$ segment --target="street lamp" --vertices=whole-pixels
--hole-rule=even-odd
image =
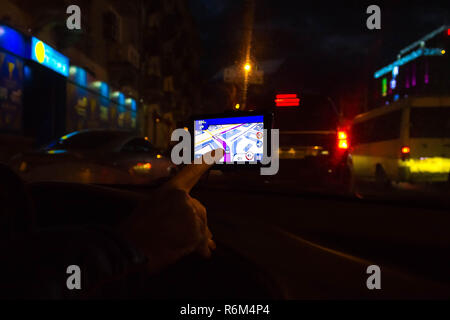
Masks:
[[[242,109],[245,110],[246,106],[247,94],[249,78],[249,74],[251,70],[252,67],[250,63],[248,62],[246,62],[243,67],[244,74],[243,77],[243,84],[242,103]],[[240,108],[235,108],[238,109]]]

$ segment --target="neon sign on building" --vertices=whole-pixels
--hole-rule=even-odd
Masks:
[[[31,47],[31,59],[43,65],[52,70],[57,72],[66,77],[69,75],[69,58],[60,53],[42,41],[32,36]]]

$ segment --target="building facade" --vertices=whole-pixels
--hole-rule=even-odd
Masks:
[[[102,127],[135,130],[149,137],[158,148],[167,146],[170,133],[178,121],[188,116],[199,102],[198,71],[198,44],[194,26],[186,2],[182,0],[151,0],[107,1],[103,0],[57,1],[5,0],[0,3],[0,46],[2,69],[0,84],[0,135],[16,138],[20,137],[28,144],[33,142],[42,143],[73,130]],[[36,58],[36,45],[41,46],[48,56],[49,50],[59,57],[67,57],[69,65],[66,74],[45,68]],[[70,15],[65,12],[68,5],[77,5],[81,10],[81,30],[69,30],[65,22]],[[14,42],[6,38],[17,33]]]
[[[444,96],[449,96],[450,92],[450,79],[448,75],[450,68],[450,26],[445,25],[440,27],[403,49],[397,54],[397,58],[394,62],[375,71],[370,89],[369,105],[369,109],[380,107],[410,96],[427,96],[431,97]]]

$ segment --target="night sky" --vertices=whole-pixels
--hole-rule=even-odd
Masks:
[[[256,0],[254,31],[252,42],[252,58],[259,62],[270,59],[283,60],[277,79],[277,86],[284,87],[299,85],[303,88],[319,90],[335,96],[342,90],[351,89],[367,79],[374,70],[395,60],[396,55],[399,50],[442,25],[450,23],[450,3],[433,1],[391,1],[387,2],[357,1],[337,1],[331,2],[317,1]],[[190,4],[200,33],[202,46],[201,61],[202,74],[208,80],[221,69],[240,60],[242,44],[244,0],[191,0]],[[378,4],[381,9],[381,30],[367,30],[366,25],[366,8],[371,4]]]

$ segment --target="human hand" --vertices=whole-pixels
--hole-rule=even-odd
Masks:
[[[152,197],[145,197],[141,202],[136,211],[119,226],[119,232],[132,244],[148,257],[151,271],[157,271],[191,253],[196,252],[207,258],[216,247],[207,224],[207,215],[205,207],[196,199],[191,197],[189,193],[201,177],[213,164],[207,164],[203,159],[202,164],[191,164],[184,167],[180,172],[161,188],[155,192]],[[204,156],[220,159],[224,152],[221,148]]]

